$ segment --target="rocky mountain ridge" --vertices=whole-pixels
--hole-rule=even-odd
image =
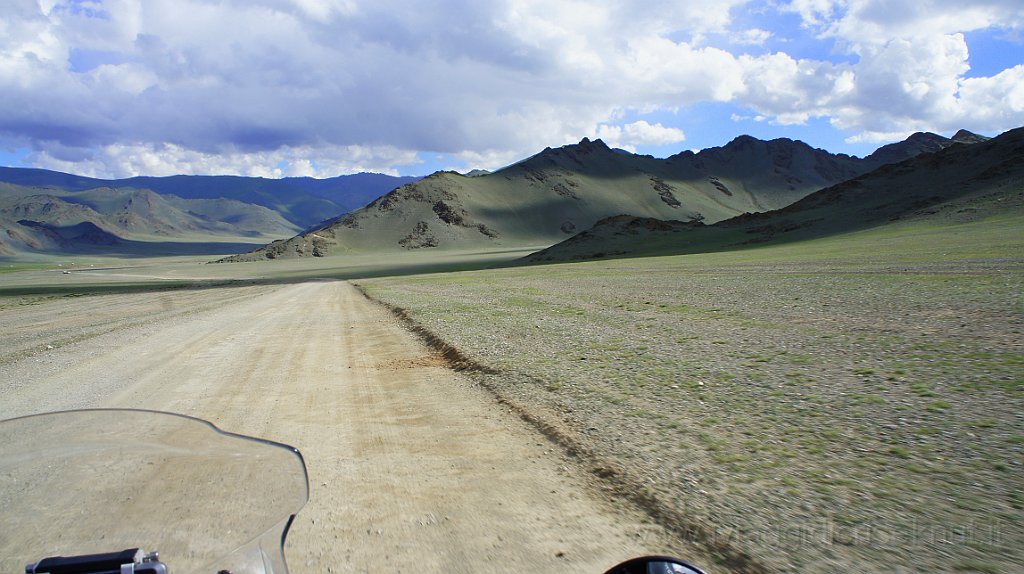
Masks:
[[[925,135],[911,138],[922,149],[932,149],[895,164],[887,164],[873,171],[818,191],[784,208],[760,213],[748,213],[710,225],[699,222],[668,221],[625,215],[610,217],[567,240],[528,256],[524,263],[571,261],[618,256],[702,252],[733,249],[750,245],[812,238],[874,227],[905,220],[929,219],[962,223],[1001,214],[1024,213],[1024,128],[1017,128],[994,138],[982,138],[966,132],[958,132],[959,139],[952,143]],[[895,151],[891,148],[881,153],[888,156]]]
[[[958,144],[953,139],[931,134],[915,134],[905,141],[885,147],[866,159],[831,153],[786,138],[764,141],[741,135],[722,147],[693,152],[687,151],[664,159],[632,154],[609,148],[603,141],[584,138],[579,143],[545,150],[500,170],[468,177],[444,171],[398,188],[361,209],[330,220],[288,240],[276,241],[260,249],[221,260],[232,262],[378,251],[421,249],[493,249],[552,245],[588,228],[604,218],[622,214],[665,220],[712,223],[747,213],[783,208],[818,190],[862,175],[898,158]]]

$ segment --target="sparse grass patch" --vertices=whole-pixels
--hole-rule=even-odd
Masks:
[[[803,365],[807,365],[812,363],[813,359],[810,355],[802,354],[790,353],[786,353],[786,360],[792,364]]]
[[[911,391],[917,395],[923,397],[934,397],[939,395],[932,390],[927,384],[921,383],[915,383],[910,386]]]
[[[900,458],[910,458],[910,450],[904,447],[895,446],[889,448],[888,453],[893,456]]]
[[[638,409],[636,410],[625,412],[625,416],[629,417],[647,419],[654,419],[663,418],[663,415],[655,412],[644,409]]]
[[[885,398],[879,395],[875,394],[870,394],[866,395],[855,395],[854,398],[857,402],[861,404],[872,405],[877,405],[884,404],[887,402]]]

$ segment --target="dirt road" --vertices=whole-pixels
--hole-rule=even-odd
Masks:
[[[282,286],[9,301],[0,306],[0,373],[2,418],[52,410],[91,407],[129,407],[172,411],[206,418],[226,430],[270,438],[297,446],[307,459],[311,498],[290,533],[286,552],[292,572],[596,572],[628,556],[656,552],[688,552],[674,545],[659,528],[597,496],[551,445],[468,380],[451,371],[410,333],[346,282],[311,282]]]

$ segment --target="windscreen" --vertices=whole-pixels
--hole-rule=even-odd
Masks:
[[[159,551],[161,560],[176,574],[229,570],[233,572],[285,572],[281,546],[290,519],[305,503],[309,494],[305,467],[299,452],[291,447],[224,432],[200,419],[149,411],[117,410],[82,410],[32,416],[0,422],[0,572],[24,572],[25,565],[49,556],[100,553],[139,547],[148,552]]]

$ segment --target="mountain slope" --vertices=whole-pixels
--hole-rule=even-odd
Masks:
[[[822,188],[857,176],[885,163],[887,154],[871,159],[832,154],[789,139],[763,141],[743,135],[724,146],[660,159],[610,149],[600,140],[583,139],[580,143],[544,151],[496,172],[467,177],[444,171],[397,189],[360,210],[339,217],[291,239],[275,242],[258,250],[226,259],[231,262],[309,256],[324,256],[356,252],[419,249],[492,249],[555,244],[609,216],[626,213],[641,217],[712,223],[741,214],[781,208]],[[889,155],[911,155],[923,147],[913,138],[889,148]],[[952,140],[935,136],[942,145],[953,145]]]
[[[78,192],[69,192],[51,188],[25,187],[0,183],[0,253],[7,256],[23,253],[62,253],[86,250],[101,252],[104,246],[122,246],[124,239],[132,240],[143,251],[145,242],[204,240],[251,238],[260,241],[294,234],[299,229],[275,212],[260,206],[227,199],[186,199],[158,194],[148,190],[99,188]]]
[[[860,159],[833,155],[790,140],[762,141],[741,137],[728,145],[695,154],[689,152],[663,160],[611,150],[603,142],[584,139],[578,144],[543,151],[495,173],[466,177],[445,171],[397,189],[364,208],[284,242],[276,242],[256,252],[229,258],[234,261],[353,252],[429,248],[490,248],[553,244],[611,214],[630,213],[651,217],[715,222],[748,211],[759,211],[782,206],[825,185],[860,174]]]
[[[11,227],[6,230],[7,241],[0,241],[0,254],[9,255],[14,253],[10,244],[16,243],[36,251],[63,252],[77,252],[86,250],[90,247],[103,248],[121,244],[123,239],[104,230],[95,224],[87,221],[72,225],[61,226],[29,220],[21,220],[17,222],[20,227]]]
[[[183,199],[227,199],[257,205],[275,211],[300,229],[310,227],[330,218],[363,206],[383,194],[397,187],[418,180],[414,177],[401,177],[364,173],[321,179],[305,177],[276,179],[230,176],[197,176],[137,177],[115,180],[104,180],[39,169],[0,167],[0,181],[25,187],[49,188],[69,192],[79,192],[97,188],[122,189],[147,189],[162,195],[174,195]]]
[[[907,140],[882,146],[864,159],[868,161],[883,164],[898,163],[924,153],[932,153],[946,148],[957,142],[952,139],[928,132],[918,132],[910,136]]]
[[[761,213],[749,213],[711,225],[626,216],[607,218],[586,232],[527,257],[526,262],[568,261],[611,256],[706,252],[767,243],[801,240],[881,226],[904,220],[926,220],[941,224],[977,220],[993,216],[1024,217],[1024,128],[1018,128],[991,139],[976,140],[972,145],[949,145],[895,164],[887,165],[867,174],[819,191],[782,209]]]

